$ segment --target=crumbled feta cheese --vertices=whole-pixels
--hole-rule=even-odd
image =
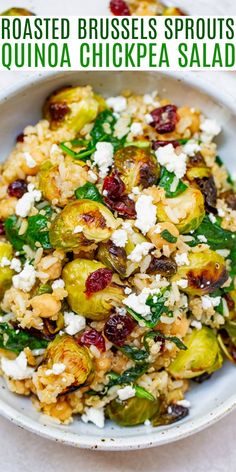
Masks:
[[[137,214],[137,218],[135,222],[135,226],[139,229],[145,234],[150,230],[150,228],[154,226],[156,222],[156,206],[152,203],[153,201],[152,197],[148,195],[141,195],[135,204],[136,214]]]
[[[52,284],[52,289],[54,290],[59,289],[63,289],[65,287],[65,283],[62,279],[59,279],[55,280]]]
[[[149,420],[145,420],[144,425],[146,426],[150,426],[151,425],[151,421]]]
[[[174,172],[176,176],[180,179],[181,178],[185,175],[186,171],[186,167],[187,155],[183,152],[177,155],[174,148],[172,144],[168,144],[168,145],[163,147],[159,147],[156,151],[155,154],[159,163],[165,167],[170,172]]]
[[[180,287],[184,289],[185,288],[187,288],[188,284],[188,280],[186,279],[181,279],[176,282],[176,284]]]
[[[4,357],[2,357],[1,362],[1,367],[4,374],[16,380],[21,380],[32,377],[34,370],[34,368],[27,367],[27,359],[26,355],[23,350],[18,356],[15,360],[10,360]]]
[[[108,196],[108,191],[107,190],[103,190],[102,194],[104,195],[102,196],[106,196],[104,197]]]
[[[200,330],[202,327],[202,323],[200,321],[194,320],[192,321],[191,322],[191,327],[193,327],[197,329],[198,330]]]
[[[132,292],[131,288],[127,287],[125,287],[124,292],[127,296],[128,295],[132,293]]]
[[[156,107],[160,106],[160,103],[155,100],[156,97],[158,93],[157,91],[154,91],[150,94],[144,94],[143,98],[143,102],[147,105],[152,105]]]
[[[202,132],[201,136],[201,140],[204,142],[208,142],[210,141],[221,132],[221,128],[217,122],[215,120],[211,119],[205,119],[201,122],[200,127],[200,128]]]
[[[127,258],[133,262],[140,262],[143,258],[143,257],[147,256],[150,250],[154,248],[154,246],[152,243],[145,242],[138,244],[137,244],[135,248],[133,250]]]
[[[195,155],[195,153],[199,152],[201,149],[201,148],[198,143],[193,141],[189,141],[183,146],[183,150],[186,155],[191,157]]]
[[[80,331],[86,327],[86,321],[84,317],[73,312],[65,312],[64,315],[65,328],[65,332],[70,335],[73,335]]]
[[[226,258],[230,255],[230,250],[226,249],[220,249],[216,250],[217,253],[223,257]]]
[[[145,114],[144,117],[145,121],[147,124],[151,124],[153,122],[153,118],[151,114]]]
[[[185,399],[184,400],[180,400],[176,402],[177,405],[182,406],[188,408],[190,408],[191,404],[190,401],[189,401]]]
[[[117,390],[117,394],[119,399],[122,401],[124,401],[135,396],[135,390],[132,386],[128,386],[128,385],[124,387]]]
[[[140,194],[140,190],[139,187],[133,187],[132,189],[132,193],[135,195],[139,195]]]
[[[24,152],[23,155],[27,165],[29,168],[33,168],[36,167],[37,163],[36,162],[32,157],[30,153],[26,152]]]
[[[27,262],[26,262],[25,266],[24,266],[22,271],[18,274],[13,276],[12,280],[13,284],[13,286],[17,289],[19,289],[25,292],[30,292],[36,281],[36,272],[33,266]]]
[[[218,209],[218,214],[220,217],[224,217],[225,215],[225,211],[221,208]]]
[[[132,293],[126,298],[123,301],[124,304],[136,312],[144,317],[148,317],[151,313],[150,308],[146,303],[148,296],[154,292],[150,289],[145,287],[139,295]],[[158,289],[156,289],[154,293],[158,293]]]
[[[127,101],[125,97],[121,96],[117,96],[115,97],[111,97],[106,100],[107,105],[114,110],[115,113],[120,113],[127,109]]]
[[[41,197],[42,196],[41,191],[35,189],[33,184],[29,184],[28,187],[28,191],[17,201],[16,208],[16,215],[22,217],[27,217],[30,212],[35,202],[36,202],[40,201]]]
[[[201,297],[202,305],[203,309],[207,309],[216,307],[217,306],[221,303],[221,298],[220,296],[216,297],[210,297],[209,295],[205,295]]]
[[[83,228],[84,230],[83,226],[79,225],[77,225],[74,229],[73,233],[76,234],[83,232]]]
[[[0,267],[2,268],[7,267],[11,265],[11,259],[10,261],[7,257],[3,256],[1,259],[0,263]]]
[[[139,136],[143,134],[143,128],[141,123],[137,122],[133,122],[131,125],[130,129],[131,133],[135,136]]]
[[[216,223],[216,218],[211,212],[209,215],[209,218],[212,224]]]
[[[207,238],[203,235],[198,235],[197,237],[201,243],[207,243]]]
[[[52,369],[50,369],[46,370],[45,374],[47,375],[45,376],[48,376],[52,374],[55,375],[59,375],[65,371],[65,365],[62,363],[54,363],[52,367]]]
[[[99,170],[99,174],[101,178],[104,178],[107,174],[109,170],[109,167],[112,166],[113,162],[114,149],[112,144],[108,142],[98,142],[96,146],[96,150],[93,156],[94,163],[98,166]]]
[[[100,428],[104,428],[105,420],[104,409],[102,408],[86,407],[85,410],[84,414],[81,416],[81,420],[85,423],[91,422],[95,424],[96,426]]]
[[[188,258],[188,254],[187,253],[183,253],[181,254],[176,254],[175,259],[176,262],[178,266],[189,265],[190,263],[190,262]]]
[[[128,239],[127,233],[125,229],[118,229],[112,233],[111,238],[112,242],[118,247],[125,247],[126,243],[127,243]]]
[[[95,183],[98,179],[96,174],[91,170],[89,170],[88,173],[89,179],[90,177],[90,182]]]
[[[11,269],[18,273],[21,272],[21,261],[19,259],[15,258],[14,257],[11,261],[10,266]]]

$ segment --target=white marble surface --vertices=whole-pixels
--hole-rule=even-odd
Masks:
[[[235,441],[235,432],[236,412],[235,412],[210,428],[189,438],[173,444],[143,451],[125,452],[94,452],[79,450],[57,444],[38,437],[15,426],[4,419],[0,419],[0,471],[11,472],[62,472],[66,471],[75,472],[85,470],[89,472],[130,472],[134,470],[141,472],[235,472],[236,468]],[[108,0],[72,0],[68,2],[64,0],[13,0],[1,0],[0,10],[10,7],[14,2],[14,6],[25,6],[33,9],[35,13],[51,15],[55,13],[62,15],[75,14],[79,15],[94,14],[106,14]],[[236,0],[201,0],[195,1],[183,0],[175,1],[192,14],[225,14],[236,15]],[[211,82],[214,87],[223,87],[232,100],[236,100],[236,77],[235,73],[205,73],[198,73],[200,80]],[[16,81],[22,81],[29,74],[0,72],[0,87],[8,88]]]

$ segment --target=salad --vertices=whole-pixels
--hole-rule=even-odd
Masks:
[[[17,136],[15,147],[0,168],[0,371],[10,391],[16,394],[30,396],[37,410],[62,423],[70,423],[75,417],[103,428],[106,417],[124,427],[142,424],[157,426],[174,423],[189,414],[190,404],[185,396],[192,383],[206,382],[222,366],[224,356],[234,363],[236,356],[236,292],[235,288],[236,260],[236,199],[234,183],[218,154],[214,138],[222,131],[216,121],[205,117],[198,109],[173,103],[154,92],[138,96],[127,90],[122,95],[106,98],[94,92],[90,86],[64,87],[52,93],[44,103],[42,120],[35,125],[29,125]]]

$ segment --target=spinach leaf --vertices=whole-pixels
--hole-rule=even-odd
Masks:
[[[48,218],[44,215],[38,214],[28,218],[28,224],[26,232],[22,235],[19,235],[20,224],[20,220],[14,215],[8,217],[5,221],[5,230],[7,238],[11,243],[14,248],[18,251],[22,251],[24,245],[29,245],[34,250],[36,246],[36,243],[40,243],[41,246],[45,249],[50,249],[51,245],[49,240],[48,223]]]
[[[0,323],[0,348],[14,352],[17,354],[21,352],[24,348],[28,347],[32,350],[37,349],[47,348],[48,343],[45,339],[41,339],[32,335],[25,331],[17,329],[17,330],[13,329],[9,324],[5,323]]]
[[[43,284],[39,286],[37,290],[37,295],[41,295],[47,293],[52,293],[52,288],[50,284]]]
[[[142,323],[142,325],[153,328],[152,327],[156,326],[159,321],[162,314],[164,313],[168,315],[168,316],[172,316],[172,314],[165,305],[165,303],[168,293],[166,288],[165,290],[156,295],[150,295],[147,299],[146,303],[150,308],[151,313],[148,319],[145,318],[141,315],[136,312],[132,309],[128,307],[126,307],[127,310],[133,318],[137,321]]]
[[[154,396],[144,388],[137,385],[135,387],[134,385],[135,392],[135,396],[137,397],[146,399],[150,401],[154,401],[156,400]]]
[[[87,199],[103,203],[103,199],[102,196],[97,188],[94,184],[88,182],[83,185],[83,186],[76,189],[75,191],[75,195],[77,199]]]
[[[105,134],[108,137],[110,137],[114,128],[116,121],[117,121],[114,115],[111,110],[106,109],[99,114],[96,119],[92,130],[90,133],[93,143],[96,143],[100,141]]]
[[[165,191],[166,197],[171,198],[177,197],[179,195],[184,192],[187,188],[188,187],[183,181],[179,180],[178,184],[175,190],[176,191],[171,191],[171,186],[176,176],[173,172],[169,172],[165,167],[162,167],[160,179],[158,186],[162,187]]]
[[[174,236],[167,230],[163,230],[161,233],[162,238],[171,243],[176,243],[177,239],[178,238]]]
[[[207,243],[213,250],[222,249],[228,249],[232,251],[236,252],[236,233],[221,228],[220,223],[220,219],[218,218],[216,219],[216,223],[212,223],[209,216],[205,216],[202,222],[195,232],[191,235],[194,239],[187,244],[192,247],[197,245],[199,242],[198,235],[203,235],[207,238]]]
[[[147,361],[148,355],[148,354],[145,350],[141,349],[136,348],[138,347],[127,345],[123,345],[125,346],[120,347],[121,352],[138,364],[141,364]]]
[[[108,373],[109,381],[108,385],[108,389],[115,385],[129,384],[134,382],[147,371],[148,365],[146,364],[142,364],[144,365],[139,365],[131,368],[119,375],[112,371]]]
[[[172,342],[181,350],[187,350],[187,348],[185,345],[178,337],[174,336],[167,336],[162,333],[163,332],[157,331],[149,331],[151,332],[146,333],[144,337],[144,345],[147,351],[149,352],[149,348],[148,339],[153,339],[158,338],[158,340],[168,340]]]

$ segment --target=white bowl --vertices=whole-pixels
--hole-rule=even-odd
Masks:
[[[186,80],[180,79],[180,75],[174,74],[169,75],[146,72],[88,72],[78,73],[74,72],[64,74],[46,75],[42,78],[33,76],[23,85],[15,85],[7,95],[0,93],[0,113],[1,119],[0,135],[1,151],[0,160],[4,160],[14,144],[15,138],[27,124],[33,124],[40,118],[42,105],[48,94],[62,85],[75,84],[91,84],[96,91],[108,96],[117,94],[128,88],[135,92],[145,93],[158,89],[161,95],[171,98],[176,103],[202,109],[209,117],[216,118],[223,127],[223,132],[218,141],[221,156],[231,170],[235,165],[233,161],[235,146],[236,112],[236,105],[230,103],[221,90],[211,88],[202,82],[200,90],[199,85],[199,77],[189,73]],[[83,423],[77,419],[69,426],[58,425],[36,412],[29,399],[18,396],[9,392],[3,379],[0,379],[0,413],[18,425],[47,438],[82,448],[110,450],[122,450],[144,448],[160,445],[174,441],[190,435],[210,425],[231,411],[236,406],[236,371],[234,366],[226,362],[223,368],[208,381],[201,385],[193,385],[187,396],[191,403],[190,415],[182,421],[171,426],[155,428],[148,426],[143,426],[128,428],[121,428],[108,421],[103,431],[92,425]]]

